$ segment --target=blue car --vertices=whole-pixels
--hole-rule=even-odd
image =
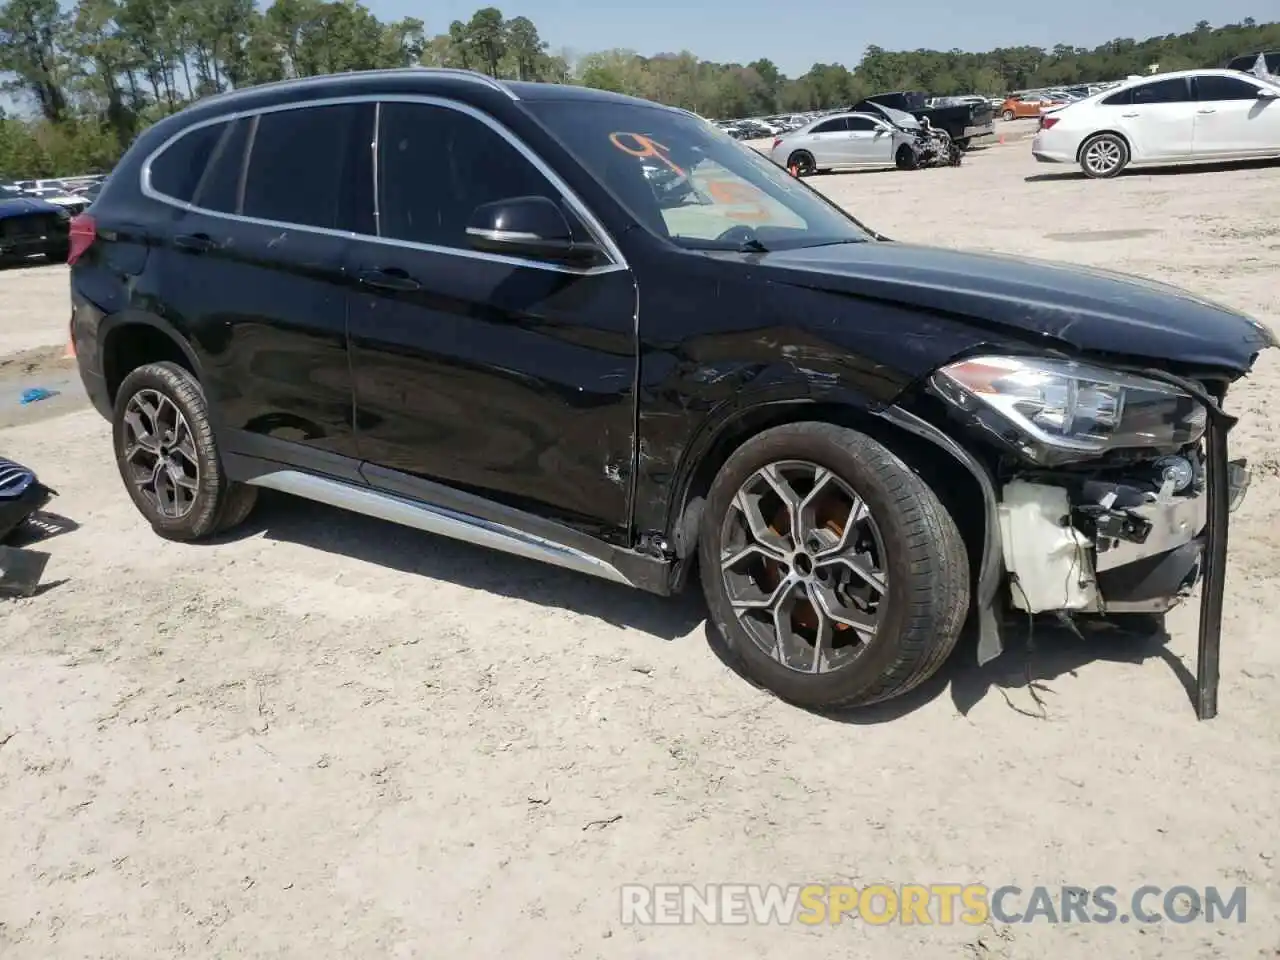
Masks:
[[[56,262],[65,262],[68,254],[69,214],[59,206],[43,200],[24,196],[17,188],[0,185],[0,263],[23,259],[39,253]]]

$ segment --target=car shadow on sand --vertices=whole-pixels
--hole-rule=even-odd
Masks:
[[[1167,646],[1170,637],[1163,628],[1140,633],[1107,625],[1086,626],[1077,634],[1053,620],[1046,622],[1039,618],[1032,623],[1010,623],[1003,631],[1005,651],[993,661],[979,667],[976,654],[977,634],[967,630],[942,668],[926,682],[900,697],[871,706],[820,714],[831,720],[856,725],[873,725],[892,722],[925,706],[947,691],[957,712],[964,716],[990,695],[1001,695],[1011,711],[1036,719],[1047,719],[1053,712],[1053,681],[1095,661],[1138,664],[1154,658],[1164,661],[1179,681],[1193,704],[1195,677]],[[709,621],[706,627],[707,642],[724,664],[749,683],[735,655]]]
[[[248,521],[232,533],[209,542],[225,542],[259,534],[268,539],[292,543],[408,573],[548,607],[568,610],[622,627],[632,628],[664,640],[673,640],[693,632],[707,615],[698,590],[690,590],[679,596],[665,598],[533,560],[517,557],[316,503],[265,490]]]
[[[1201,175],[1243,170],[1267,169],[1280,166],[1280,159],[1272,158],[1199,164],[1191,164],[1151,167],[1142,167],[1123,171],[1116,179],[1135,178],[1145,176]],[[1062,171],[1031,175],[1024,178],[1026,183],[1072,181],[1082,181],[1088,179],[1079,169],[1064,166]]]
[[[716,657],[748,683],[738,659],[709,620],[693,571],[687,591],[674,597],[660,597],[592,577],[266,490],[249,520],[232,534],[207,542],[220,543],[258,535],[501,596],[573,612],[668,641],[687,636],[702,623],[704,636]],[[1094,661],[1138,663],[1155,657],[1165,661],[1190,694],[1194,680],[1178,658],[1165,648],[1169,637],[1163,632],[1141,635],[1109,627],[1088,628],[1079,636],[1053,622],[1015,623],[1005,630],[1005,653],[981,668],[976,662],[976,637],[966,634],[939,673],[913,691],[885,703],[823,716],[840,722],[862,725],[890,722],[923,707],[948,690],[957,712],[964,715],[992,693],[1002,694],[1015,711],[1035,716],[1040,702],[1052,699],[1051,681]]]

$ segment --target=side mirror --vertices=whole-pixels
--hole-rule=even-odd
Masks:
[[[1257,99],[1264,100],[1274,100],[1280,97],[1280,91],[1267,88],[1259,88],[1257,96]]]
[[[476,251],[528,258],[587,264],[600,259],[601,251],[597,245],[574,240],[570,223],[557,203],[547,198],[539,196],[524,196],[504,199],[478,206],[473,212],[466,230],[468,242]]]

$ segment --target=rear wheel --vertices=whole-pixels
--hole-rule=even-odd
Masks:
[[[952,651],[969,606],[969,567],[966,551],[955,524],[930,487],[885,446],[858,432],[824,423],[798,423],[770,429],[751,439],[728,459],[711,487],[701,523],[699,567],[711,615],[749,677],[787,701],[818,710],[874,703],[902,694],[930,677]]]
[[[789,170],[796,176],[801,177],[810,176],[817,172],[816,164],[812,155],[806,151],[796,151],[789,157],[787,165]]]
[[[1080,152],[1080,164],[1085,175],[1091,178],[1109,178],[1118,175],[1129,162],[1130,156],[1128,145],[1122,138],[1115,134],[1103,133],[1090,138],[1082,146]]]
[[[158,534],[168,539],[191,542],[229,529],[246,519],[256,499],[257,489],[230,481],[225,475],[210,424],[207,405],[199,382],[186,370],[173,362],[160,362],[138,367],[125,378],[117,393],[113,418],[113,433],[118,469],[135,506]]]
[[[1002,119],[1007,122],[1015,119],[1015,115],[1014,111],[1010,110],[1005,110],[1002,115]]]

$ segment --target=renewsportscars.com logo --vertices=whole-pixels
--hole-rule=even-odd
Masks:
[[[1232,888],[1143,885],[1124,895],[1114,886],[1017,887],[1011,884],[992,888],[979,884],[876,884],[860,887],[851,885],[665,884],[622,886],[621,922],[630,925],[732,924],[814,925],[858,921],[874,925],[980,925],[993,921],[1005,924],[1050,923],[1244,923],[1246,919],[1246,889],[1240,886]]]

